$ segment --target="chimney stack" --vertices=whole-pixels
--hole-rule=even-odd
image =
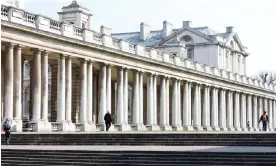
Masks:
[[[191,23],[193,22],[189,21],[183,21],[183,27],[191,27]]]
[[[166,21],[164,21],[163,24],[163,38],[165,38],[171,34],[173,30],[173,24],[170,23]]]
[[[142,22],[141,24],[140,22],[140,40],[143,40],[144,41],[150,33],[151,31],[151,27],[148,25]]]
[[[234,27],[233,26],[229,26],[227,27],[226,28],[226,33],[230,33],[234,32]]]

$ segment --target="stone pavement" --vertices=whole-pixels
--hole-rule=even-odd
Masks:
[[[59,145],[52,146],[34,145],[36,146],[30,145],[3,145],[2,144],[1,149],[13,149],[40,150],[73,150],[94,151],[168,151],[199,152],[231,152],[236,153],[234,152],[255,153],[276,152],[276,147],[263,147],[259,146],[255,147],[245,146],[85,146],[87,145],[81,146],[74,146],[70,145],[66,146],[57,146]]]

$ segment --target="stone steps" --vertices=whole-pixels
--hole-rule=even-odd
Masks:
[[[222,152],[179,152],[171,151],[173,152],[161,151],[91,151],[59,150],[34,150],[2,149],[1,161],[3,165],[11,164],[12,165],[22,165],[26,164],[33,165],[92,165],[154,165],[201,165],[205,164],[216,165],[245,165],[268,164],[276,164],[276,153],[272,152],[261,153],[255,152],[256,153]]]
[[[41,134],[37,133],[23,134],[19,134],[15,133],[17,134],[12,134],[10,144],[13,145],[129,145],[127,146],[136,145],[142,145],[165,146],[228,146],[276,146],[276,133],[262,134],[199,134],[192,134],[180,133],[176,134],[160,133],[153,134],[131,133],[126,134],[110,133],[88,133],[60,134]],[[1,143],[5,145],[5,138],[3,134],[2,135]]]

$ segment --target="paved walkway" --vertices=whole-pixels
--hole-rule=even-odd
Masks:
[[[255,131],[246,131],[248,132],[240,131],[127,131],[129,132],[121,131],[112,132],[98,131],[95,131],[91,132],[12,132],[12,136],[14,134],[276,134],[276,131],[265,132]],[[4,132],[1,133],[4,134]]]
[[[70,146],[52,146],[34,145],[36,146],[28,145],[2,145],[1,148],[2,150],[6,149],[37,150],[71,150],[92,151],[173,151],[194,152],[244,152],[259,153],[272,152],[276,153],[276,147],[263,147],[235,146]]]

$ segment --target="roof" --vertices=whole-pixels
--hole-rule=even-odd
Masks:
[[[155,31],[151,31],[147,38],[143,41],[144,40],[140,40],[140,32],[119,33],[115,33],[111,36],[117,39],[122,39],[133,43],[142,45],[146,46],[150,46],[160,42],[164,39],[163,36],[163,31],[161,30],[157,30]],[[216,35],[220,36],[224,38],[223,36],[228,37],[226,36],[229,36],[224,33],[219,33],[214,30],[209,28],[205,26],[206,27],[199,27],[191,28],[205,35],[211,36]],[[180,29],[175,29],[172,31],[176,32]]]
[[[89,9],[78,4],[76,0],[72,0],[71,4],[67,6],[65,6],[61,9],[72,8],[81,8],[89,11]]]

